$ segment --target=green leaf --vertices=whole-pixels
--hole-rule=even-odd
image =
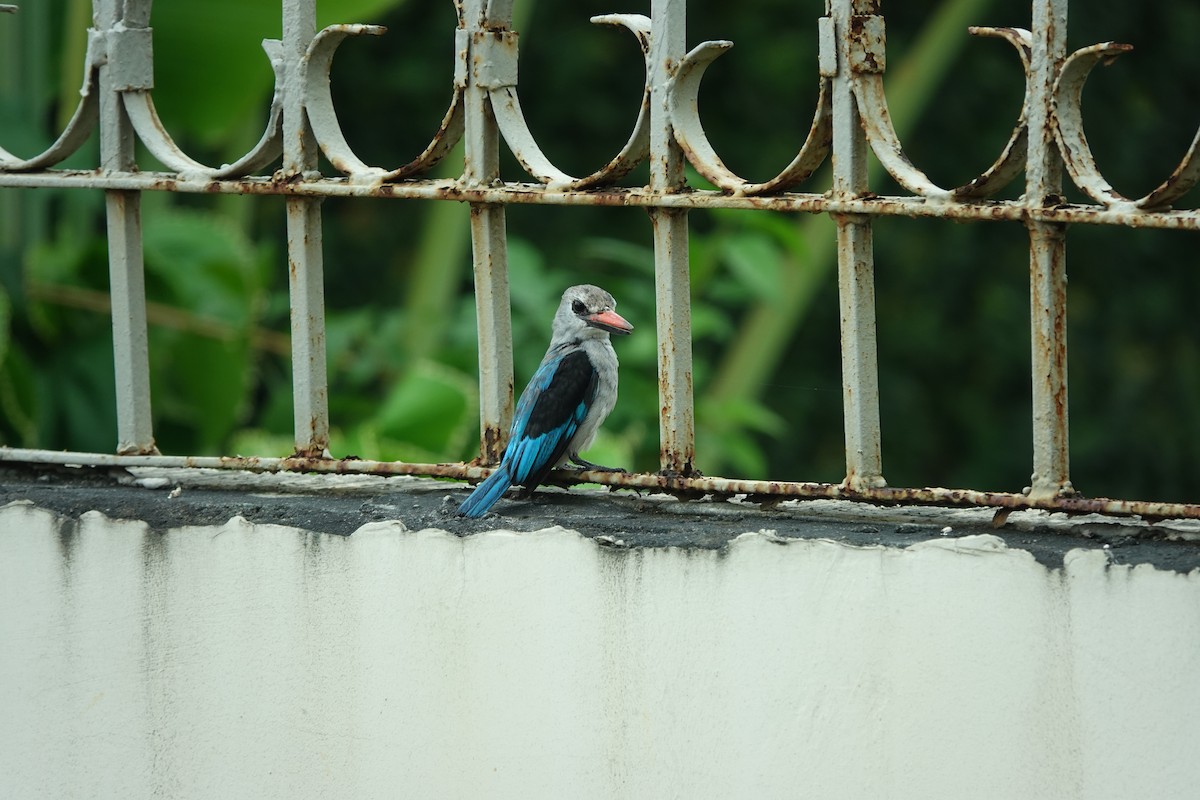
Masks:
[[[710,455],[720,457],[724,461],[730,464],[735,474],[752,480],[765,478],[767,474],[767,462],[760,447],[751,437],[742,433],[734,433],[723,436],[718,445],[719,449]],[[706,449],[705,456],[710,456]]]
[[[392,386],[373,421],[381,435],[414,445],[430,453],[456,454],[476,428],[474,393],[474,381],[458,372],[429,361],[421,361]]]
[[[580,249],[581,257],[604,261],[625,266],[640,274],[650,276],[654,275],[654,256],[653,249],[644,245],[609,237],[590,237],[583,242]]]
[[[74,342],[70,350],[57,350],[49,361],[40,363],[36,374],[38,402],[47,412],[39,422],[53,433],[49,440],[62,442],[62,446],[69,449],[97,452],[113,452],[116,444],[116,408],[111,336],[98,336]]]
[[[777,437],[786,431],[787,425],[784,419],[757,401],[739,400],[724,400],[716,401],[705,398],[699,404],[706,419],[710,420],[709,426],[715,430],[751,429]]]
[[[545,261],[540,251],[526,240],[518,237],[510,237],[507,244],[509,278],[511,299],[516,325],[525,320],[547,320],[557,307],[561,293],[567,286],[559,286],[548,279]]]
[[[592,445],[584,452],[580,456],[593,463],[604,466],[632,469],[634,444],[625,437],[615,435],[602,427]]]
[[[0,417],[15,436],[15,444],[26,447],[38,446],[39,432],[39,417],[44,416],[45,404],[38,403],[38,384],[34,370],[21,350],[15,348],[0,367]]]
[[[293,435],[276,433],[259,428],[239,430],[231,436],[229,446],[229,453],[240,456],[286,457],[296,450]]]
[[[725,262],[740,284],[748,289],[756,296],[768,302],[779,294],[782,265],[781,253],[777,244],[765,234],[746,231],[732,234],[721,240],[721,251]]]
[[[230,220],[212,213],[165,206],[147,217],[144,232],[144,253],[147,276],[170,288],[170,296],[164,300],[200,315],[246,328],[251,322],[252,312],[264,287],[258,259],[254,248],[239,227]]]
[[[8,292],[0,286],[0,365],[4,364],[8,353],[11,337],[12,307]]]
[[[235,428],[244,409],[252,376],[248,342],[244,338],[229,342],[188,334],[151,337],[154,362],[152,395],[155,400],[156,417],[169,426],[160,437],[165,450],[181,449],[202,454],[219,454],[226,440]],[[168,441],[165,433],[175,427],[186,433],[179,442]]]

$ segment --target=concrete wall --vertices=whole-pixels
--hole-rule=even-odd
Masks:
[[[1103,551],[1073,551],[1057,570],[991,536],[937,539],[902,549],[746,534],[722,550],[608,547],[561,528],[518,534],[501,531],[460,537],[437,530],[407,531],[398,523],[372,523],[347,538],[246,522],[158,531],[90,513],[75,521],[19,502],[0,509],[0,798],[1022,798],[1196,798],[1200,781],[1200,575],[1112,565]]]

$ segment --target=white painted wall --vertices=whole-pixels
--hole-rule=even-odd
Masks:
[[[460,538],[438,531],[407,532],[397,524],[370,525],[348,538],[232,521],[222,527],[177,529],[161,535],[90,512],[72,533],[48,512],[18,503],[0,510],[0,798],[724,798],[1197,798],[1200,785],[1200,576],[1108,565],[1104,553],[1075,551],[1057,571],[989,536],[939,540],[899,550],[746,534],[724,552],[606,548],[561,528],[526,534],[497,532]]]

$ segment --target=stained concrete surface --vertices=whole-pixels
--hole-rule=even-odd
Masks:
[[[782,539],[827,539],[848,544],[905,547],[925,540],[985,533],[1000,536],[1009,547],[1026,550],[1047,567],[1060,568],[1069,550],[1103,550],[1112,564],[1151,564],[1160,569],[1185,572],[1200,568],[1200,524],[1188,521],[1148,524],[1136,519],[1068,516],[1037,511],[1012,513],[1001,527],[995,527],[992,509],[890,508],[840,501],[787,501],[771,507],[735,501],[682,501],[666,496],[583,488],[539,490],[530,500],[503,499],[486,518],[470,521],[455,512],[470,487],[460,482],[404,477],[262,474],[216,470],[114,469],[7,466],[0,468],[0,505],[22,499],[71,519],[93,510],[115,519],[141,520],[158,532],[187,525],[220,525],[233,517],[346,536],[369,523],[398,519],[410,530],[437,528],[462,536],[499,529],[530,532],[559,524],[612,547],[677,547],[721,550],[743,532],[767,530]]]
[[[532,502],[504,500],[495,516],[469,522],[453,514],[466,486],[413,479],[134,470],[112,474],[74,469],[0,474],[0,710],[0,798],[438,798],[847,797],[1115,800],[1192,800],[1200,778],[1194,743],[1200,735],[1200,572],[1195,527],[1021,513],[994,530],[988,510],[890,509],[826,501],[758,506],[584,490],[542,492]]]

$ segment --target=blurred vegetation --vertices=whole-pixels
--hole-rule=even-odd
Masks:
[[[1028,242],[1021,225],[883,218],[875,232],[884,466],[890,483],[1020,490],[1030,473]],[[823,216],[714,211],[691,213],[698,467],[732,477],[839,481],[844,471],[833,225]],[[477,454],[478,392],[467,207],[454,204],[330,199],[324,203],[332,453],[417,461],[467,459]],[[151,194],[143,200],[156,437],[166,453],[286,455],[292,447],[287,292],[282,199]],[[1070,404],[1074,482],[1086,494],[1200,502],[1200,334],[1192,311],[1199,288],[1196,233],[1075,226],[1069,237]],[[15,446],[111,451],[116,444],[102,195],[98,193],[0,190],[0,441]],[[616,343],[622,362],[621,399],[591,457],[641,470],[657,469],[657,393],[650,226],[643,210],[516,206],[508,214],[517,383],[522,387],[545,349],[550,317],[563,287],[586,280],[609,288],[638,332]],[[1017,116],[1023,90],[1019,65],[1008,44],[967,36],[967,24],[1029,26],[1029,5],[970,0],[888,4],[888,101],[912,159],[944,186],[966,182],[993,161]],[[1105,175],[1125,194],[1143,194],[1174,169],[1200,122],[1200,59],[1189,38],[1200,26],[1200,3],[1136,4],[1105,0],[1075,5],[1069,47],[1119,39],[1137,50],[1091,78],[1085,96],[1089,136]],[[816,22],[824,3],[760,0],[734,12],[717,0],[689,2],[689,43],[727,37],[737,46],[709,70],[702,99],[705,126],[727,165],[752,179],[766,179],[789,161],[807,131],[816,94]],[[591,14],[649,10],[590,0],[567,4],[520,0],[522,103],[542,147],[561,168],[580,175],[607,161],[626,139],[640,95],[642,59],[627,32],[589,24]],[[208,3],[160,3],[155,6],[156,102],[168,129],[193,157],[220,164],[240,156],[260,134],[272,81],[259,41],[279,35],[278,0],[214,0]],[[389,34],[346,43],[334,63],[333,85],[347,138],[368,163],[396,167],[424,147],[451,96],[452,3],[409,0],[319,0],[319,22],[379,22]],[[0,143],[15,154],[36,153],[53,139],[74,108],[91,5],[84,0],[39,0],[0,20]],[[900,191],[876,169],[872,184],[881,195]],[[70,166],[95,165],[95,141]],[[822,192],[829,184],[825,172],[802,188]],[[502,173],[517,181],[524,175],[509,157]],[[440,173],[456,174],[454,155]],[[645,182],[645,167],[626,181]]]

